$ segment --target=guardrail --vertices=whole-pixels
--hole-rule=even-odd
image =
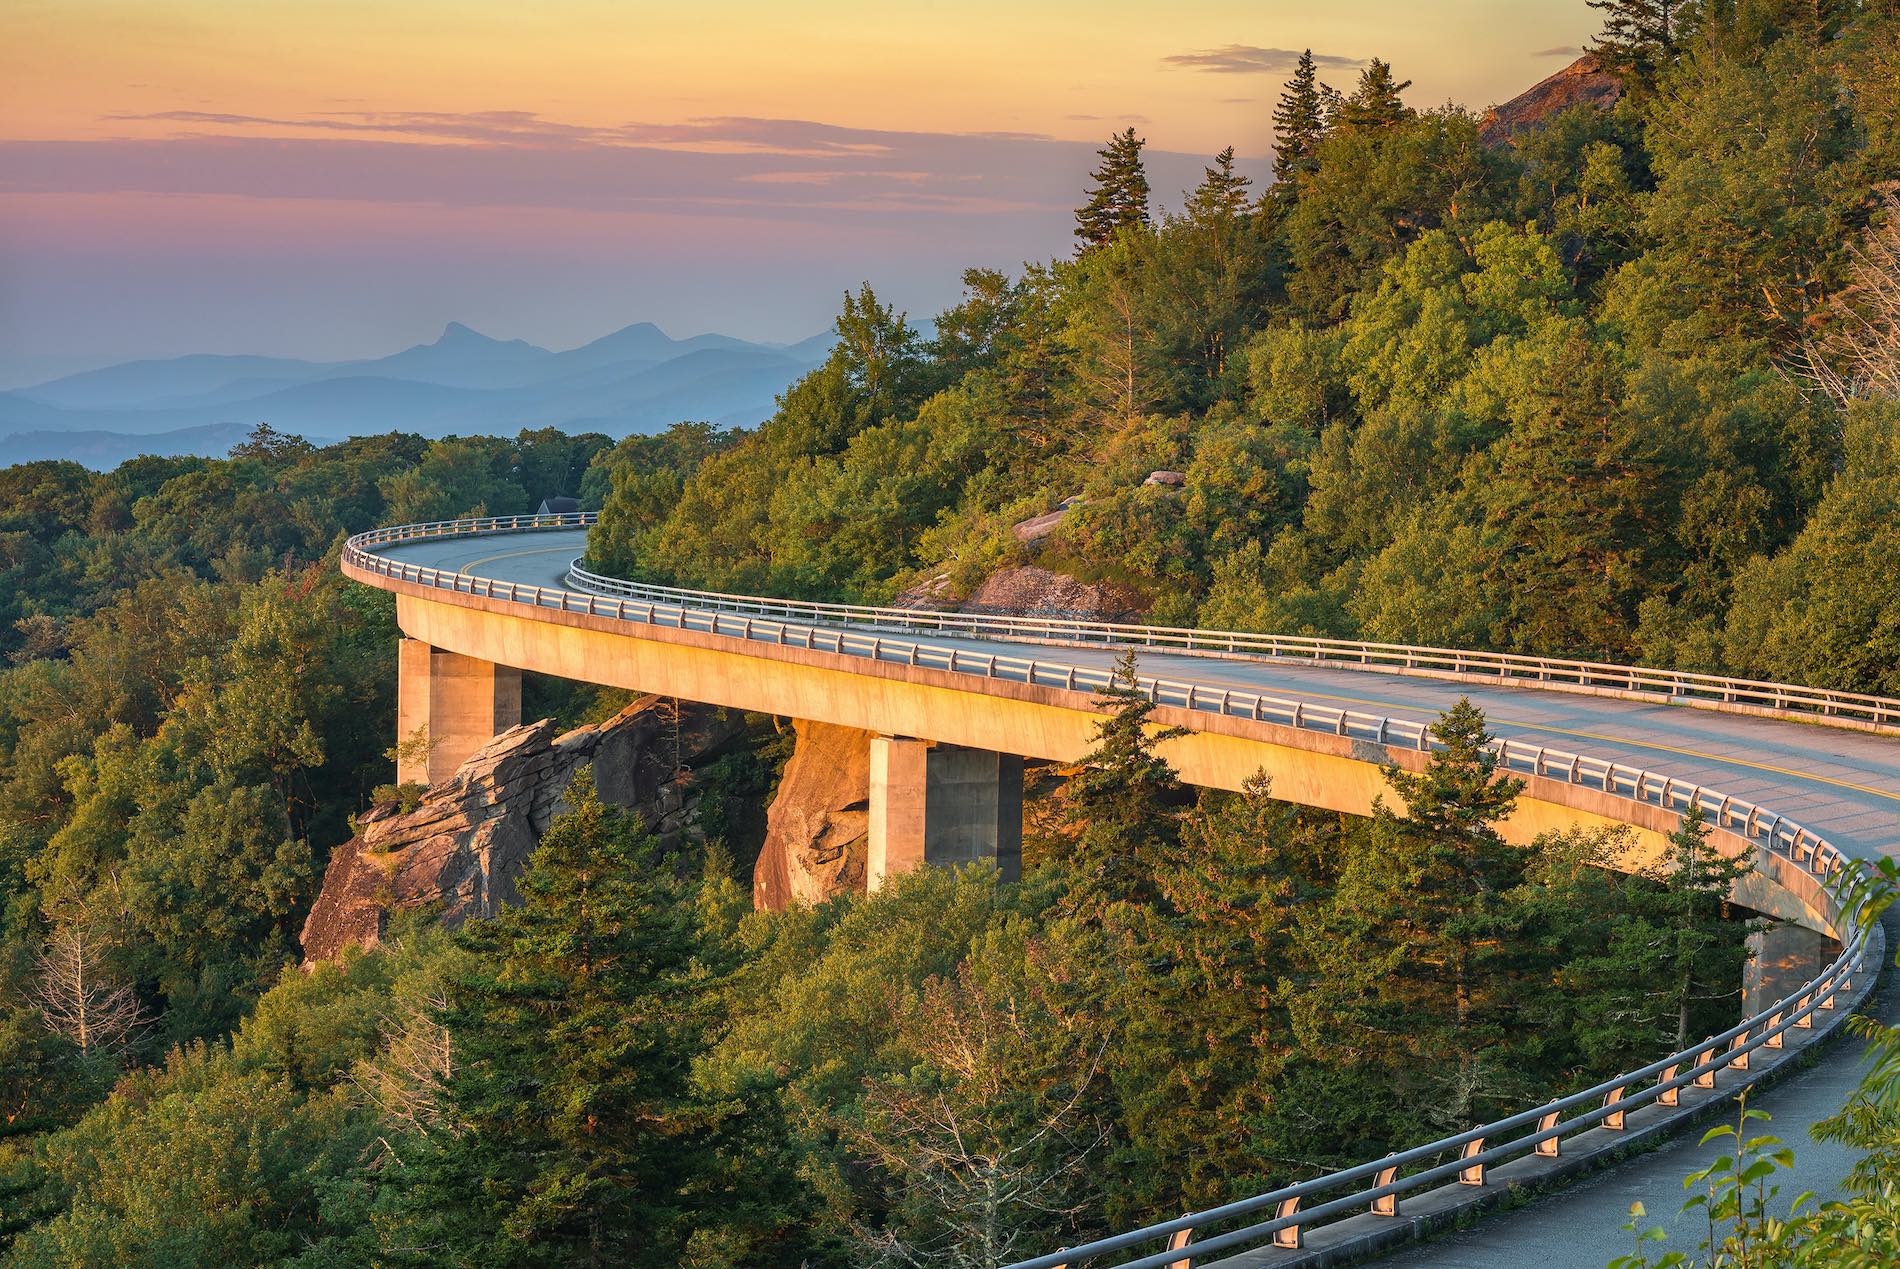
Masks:
[[[1490,1165],[1529,1154],[1555,1155],[1564,1137],[1595,1126],[1621,1128],[1628,1111],[1653,1103],[1673,1106],[1682,1087],[1712,1088],[1717,1069],[1748,1070],[1751,1052],[1781,1047],[1789,1029],[1808,1029],[1865,968],[1868,938],[1854,902],[1837,897],[1854,872],[1837,848],[1803,826],[1758,804],[1658,772],[1507,738],[1492,743],[1501,769],[1575,784],[1682,815],[1699,806],[1711,822],[1802,872],[1826,894],[1843,950],[1831,966],[1789,996],[1717,1036],[1589,1089],[1401,1153],[1264,1194],[1016,1264],[1009,1269],[1059,1269],[1158,1242],[1162,1250],[1117,1264],[1117,1269],[1158,1269],[1217,1252],[1263,1245],[1295,1249],[1315,1224],[1362,1211],[1396,1217],[1401,1195],[1453,1179],[1479,1185]],[[343,551],[345,567],[434,589],[644,625],[679,629],[1068,690],[1094,690],[1110,685],[1113,672],[1042,657],[1013,657],[786,619],[797,616],[837,623],[895,620],[973,635],[1063,639],[1087,630],[1093,643],[1118,635],[1193,635],[1193,651],[1254,651],[1270,646],[1385,648],[1389,646],[1180,631],[1102,623],[988,617],[783,601],[649,586],[600,577],[573,565],[568,574],[617,593],[510,583],[385,559],[370,548],[417,540],[591,524],[593,512],[451,521],[378,530],[351,538]],[[1138,688],[1158,703],[1429,751],[1437,746],[1428,724],[1244,691],[1143,675]],[[1457,656],[1470,666],[1527,663],[1677,679],[1667,672],[1422,649],[1392,649],[1414,656]],[[1270,1210],[1274,1215],[1237,1228],[1208,1230]],[[1792,700],[1807,689],[1766,683]],[[1880,705],[1900,718],[1900,703],[1867,697]],[[1746,682],[1687,676],[1732,685]]]

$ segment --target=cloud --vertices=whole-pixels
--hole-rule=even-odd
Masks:
[[[1547,57],[1578,57],[1584,52],[1580,47],[1570,46],[1557,46],[1534,51],[1530,56],[1542,58]]]
[[[902,226],[904,217],[956,220],[1026,214],[1065,220],[1097,159],[1094,144],[1023,133],[935,133],[866,129],[795,119],[717,116],[675,123],[573,124],[525,112],[332,112],[284,117],[199,111],[168,111],[114,119],[179,126],[167,135],[60,141],[0,141],[0,195],[147,195],[469,208],[533,207],[612,215],[662,214]],[[1199,178],[1199,157],[1149,151],[1150,176],[1158,189],[1186,188]]]
[[[1302,53],[1296,50],[1230,44],[1219,48],[1169,55],[1162,59],[1163,65],[1220,74],[1283,73],[1293,70]],[[1318,66],[1329,68],[1356,68],[1363,65],[1366,59],[1327,54],[1313,54],[1313,60]]]

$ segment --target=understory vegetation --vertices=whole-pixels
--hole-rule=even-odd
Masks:
[[[968,272],[964,298],[923,335],[866,286],[844,298],[834,351],[752,432],[687,422],[657,436],[365,437],[319,450],[263,427],[225,460],[142,458],[100,474],[63,462],[0,468],[0,1254],[2,1264],[987,1266],[1355,1163],[1594,1082],[1736,1020],[1748,923],[1724,901],[1735,872],[1693,818],[1640,867],[1625,835],[1572,833],[1508,847],[1497,829],[1519,791],[1484,752],[1485,720],[1466,704],[1441,717],[1429,767],[1387,772],[1387,801],[1363,820],[1179,784],[1124,668],[1088,763],[1038,779],[1018,884],[983,869],[918,871],[879,891],[774,914],[752,911],[748,864],[780,742],[769,727],[712,773],[732,825],[706,849],[665,847],[582,780],[531,862],[518,908],[453,933],[413,917],[377,951],[299,970],[296,938],[331,852],[390,779],[396,627],[392,599],[337,574],[342,538],[378,524],[526,511],[561,493],[603,512],[588,549],[596,566],[649,581],[876,602],[924,582],[960,597],[1001,569],[1030,563],[1115,588],[1154,621],[1625,660],[1900,696],[1900,11],[1880,0],[1613,1],[1602,51],[1627,90],[1613,107],[1576,106],[1502,141],[1461,108],[1414,109],[1382,61],[1338,94],[1305,61],[1275,111],[1275,182],[1254,190],[1225,151],[1170,211],[1154,211],[1133,128],[1108,141],[1064,259]],[[1718,1264],[1879,1263],[1899,1245],[1900,1043],[1878,1034],[1883,1063],[1827,1132],[1869,1153],[1846,1205],[1771,1229],[1746,1198],[1772,1153],[1744,1122],[1706,1260]],[[529,712],[597,720],[624,696],[538,680]],[[1069,504],[1046,536],[1014,531]]]

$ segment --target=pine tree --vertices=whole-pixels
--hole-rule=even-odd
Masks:
[[[1662,901],[1677,1018],[1675,1046],[1678,1050],[1690,1043],[1693,1008],[1699,1000],[1729,998],[1749,953],[1728,919],[1728,898],[1735,883],[1752,870],[1748,857],[1729,858],[1709,845],[1710,830],[1699,805],[1685,815],[1676,831],[1670,835]]]
[[[467,927],[460,940],[475,956],[475,970],[458,984],[442,1019],[457,1054],[443,1116],[461,1131],[430,1136],[396,1181],[409,1245],[430,1245],[452,1263],[675,1265],[695,1223],[695,1189],[706,1184],[712,1114],[695,1101],[689,1086],[690,1063],[707,1043],[692,978],[698,942],[692,898],[635,814],[601,804],[588,768],[565,791],[573,812],[557,819],[542,839],[519,886],[522,904]]]
[[[1214,157],[1214,166],[1205,168],[1203,182],[1186,198],[1185,209],[1190,219],[1202,221],[1235,219],[1245,213],[1249,201],[1247,192],[1251,185],[1251,179],[1234,171],[1235,149],[1230,144]]]
[[[1146,139],[1137,137],[1133,126],[1111,137],[1107,146],[1097,152],[1102,162],[1090,175],[1097,185],[1088,192],[1088,202],[1075,213],[1078,253],[1107,244],[1126,225],[1150,225],[1149,199],[1150,189],[1141,155]]]
[[[1587,0],[1588,6],[1605,14],[1604,29],[1588,47],[1610,70],[1648,82],[1672,59],[1677,49],[1685,0]]]
[[[1275,133],[1274,184],[1281,197],[1289,199],[1297,196],[1298,182],[1316,169],[1318,148],[1326,130],[1329,88],[1319,82],[1312,53],[1309,48],[1300,55],[1293,78],[1287,82],[1272,115]]]
[[[1396,126],[1411,117],[1413,112],[1404,103],[1401,95],[1413,81],[1395,82],[1390,65],[1375,57],[1363,71],[1353,93],[1340,102],[1332,112],[1331,121],[1334,126],[1365,131],[1377,131]]]
[[[1070,783],[1068,818],[1077,831],[1069,860],[1072,876],[1066,910],[1096,920],[1120,904],[1152,902],[1154,895],[1153,870],[1156,852],[1179,834],[1178,812],[1170,808],[1182,795],[1177,773],[1156,751],[1157,743],[1182,734],[1178,729],[1157,730],[1147,721],[1156,707],[1139,683],[1133,652],[1118,659],[1111,682],[1097,693],[1098,704],[1110,711],[1098,728],[1096,748],[1086,757],[1084,770]]]

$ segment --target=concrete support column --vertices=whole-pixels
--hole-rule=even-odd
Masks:
[[[1816,975],[1839,955],[1840,947],[1835,941],[1823,935],[1792,924],[1778,924],[1750,935],[1747,941],[1751,957],[1743,972],[1743,1015],[1753,1016],[1795,991]]]
[[[521,671],[438,649],[420,640],[403,638],[399,650],[398,745],[397,781],[431,784],[451,776],[460,765],[498,733],[521,723]]]
[[[925,864],[955,866],[981,859],[992,860],[1005,880],[1018,880],[1021,866],[1022,761],[1021,757],[898,737],[876,736],[870,741],[867,890],[877,891],[885,879]]]

